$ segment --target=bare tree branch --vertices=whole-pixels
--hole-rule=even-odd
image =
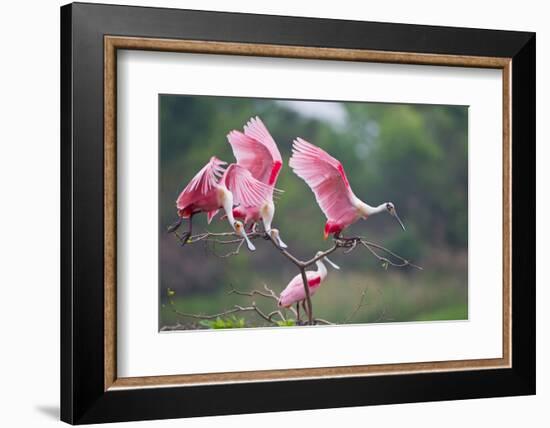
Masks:
[[[252,297],[256,295],[275,300],[278,304],[279,297],[276,293],[265,284],[264,285],[265,292],[258,290],[244,291],[235,289],[231,284],[230,286],[231,288],[228,294],[235,294],[239,295]],[[284,310],[290,310],[296,318],[297,316],[297,312],[293,307],[289,307]],[[277,311],[280,312],[282,320],[286,320],[286,318],[281,311]]]
[[[367,240],[366,238],[359,236],[355,236],[357,237],[339,238],[334,239],[344,248],[352,249],[356,247],[357,243],[359,243],[369,250],[378,260],[394,267],[404,267],[409,266],[423,271],[423,268],[398,255],[385,247]],[[377,249],[384,252],[399,261],[398,263],[378,254],[374,249]],[[346,254],[351,251],[345,251]]]
[[[262,296],[268,298],[274,299],[278,302],[278,298],[273,291],[268,289],[268,290],[272,292],[268,294],[268,293],[257,290],[252,290],[247,292],[238,290],[236,289],[231,285],[231,290],[226,294],[234,294],[246,296],[250,296],[251,297],[257,295]],[[265,286],[266,288],[267,290],[267,286]]]
[[[218,257],[223,258],[227,258],[231,256],[238,255],[240,250],[245,242],[244,239],[240,241],[235,249],[235,250],[232,251],[227,253],[220,256]]]
[[[304,261],[297,258],[286,249],[280,247],[270,234],[263,232],[252,231],[248,236],[250,240],[261,238],[271,241],[272,245],[286,258],[297,267],[301,275],[305,293],[306,310],[308,318],[308,324],[313,325],[315,321],[308,282],[306,273],[306,269],[325,257],[339,249],[343,249],[344,254],[350,253],[360,244],[368,250],[385,268],[389,266],[401,268],[409,266],[420,270],[424,269],[384,247],[378,244],[369,241],[365,238],[360,236],[350,237],[335,237],[333,246],[310,259]],[[194,243],[202,241],[206,244],[211,243],[215,248],[216,244],[224,245],[237,244],[235,249],[222,255],[213,254],[219,257],[224,258],[238,255],[243,245],[245,240],[233,232],[224,232],[216,233],[208,231],[191,236],[186,243]],[[279,299],[276,294],[265,286],[268,295],[257,290],[246,293],[232,289],[229,294],[236,294],[252,296],[257,295]],[[254,305],[246,309],[246,311],[254,311],[268,322],[273,322],[270,315],[265,315]],[[220,314],[224,315],[244,310],[236,307]],[[359,309],[365,296],[363,292],[360,304],[348,319],[353,318]],[[174,233],[182,243],[183,238],[175,232]],[[282,319],[286,320],[280,311],[274,311],[279,313]],[[388,257],[381,255],[378,251],[385,253]],[[297,316],[296,311],[292,308],[293,312]],[[320,322],[326,321],[316,319]],[[185,314],[189,316],[193,314]]]
[[[273,316],[279,313],[281,311],[274,311],[267,315],[262,311],[258,308],[254,301],[250,306],[246,306],[236,305],[232,308],[219,313],[206,315],[204,314],[195,314],[182,312],[172,307],[172,310],[177,316],[185,318],[185,317],[203,320],[210,320],[220,318],[232,314],[242,312],[254,312],[266,321],[274,325],[278,325],[276,321],[273,320]],[[285,320],[283,316],[283,321]]]
[[[219,313],[209,315],[203,314],[195,314],[182,312],[172,307],[173,312],[177,315],[181,317],[185,317],[198,319],[205,320],[209,320],[228,315],[242,311],[236,304],[235,307],[231,309],[223,311]]]
[[[291,254],[285,249],[279,246],[277,242],[270,235],[266,233],[265,235],[271,242],[276,249],[293,263],[299,268],[304,267],[306,267],[302,261],[301,261]]]
[[[357,305],[353,311],[346,319],[343,323],[348,323],[357,313],[361,308],[365,306],[364,303],[365,298],[367,293],[367,288],[365,287],[362,292],[361,295],[360,299]]]
[[[284,323],[287,319],[281,310],[276,310],[272,311],[267,314],[258,308],[255,302],[248,306],[235,305],[233,308],[214,314],[195,314],[182,312],[174,308],[171,300],[172,310],[178,317],[187,318],[185,317],[201,320],[210,320],[241,312],[254,312],[264,320],[274,325],[280,325],[273,319],[277,315]],[[243,291],[237,289],[231,285],[227,295],[233,294],[251,297],[258,296],[278,302],[279,296],[264,283],[264,291],[254,289],[249,291]],[[366,307],[365,299],[367,294],[368,289],[365,287],[361,293],[360,299],[353,311],[346,319],[343,323],[349,323],[362,307]],[[335,325],[338,324],[322,318],[314,318],[310,325]],[[171,331],[184,329],[185,325],[178,322],[174,325],[170,326],[164,326],[160,331]],[[389,319],[385,318],[387,308],[383,308],[382,312],[373,322],[380,322],[383,320],[392,321]],[[297,317],[296,310],[290,306],[289,310]]]
[[[300,267],[300,272],[304,289],[305,291],[307,310],[308,322],[311,326],[313,323],[313,310],[311,300],[311,296],[309,288],[309,284],[307,278],[305,267],[301,266]]]
[[[335,325],[335,323],[330,322],[324,319],[319,318],[315,318],[313,321],[314,325],[317,324],[331,325]]]
[[[382,311],[378,317],[372,322],[379,323],[377,322],[388,321],[394,321],[394,319],[392,318],[386,318],[386,308],[385,306],[382,310]]]
[[[275,315],[279,315],[282,321],[286,321],[286,319],[280,310],[276,310],[271,312],[267,315],[270,319]]]

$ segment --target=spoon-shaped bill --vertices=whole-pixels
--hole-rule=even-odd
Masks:
[[[289,247],[282,241],[282,239],[280,238],[280,234],[278,230],[278,229],[271,229],[271,236],[276,240],[279,247],[284,249]]]
[[[338,270],[340,269],[340,267],[334,263],[329,259],[325,255],[324,259],[334,268]]]
[[[279,246],[280,247],[285,249],[289,247],[281,240],[280,236],[279,235],[277,238]]]
[[[242,232],[242,236],[245,240],[248,248],[250,251],[255,251],[256,249],[254,245],[252,243],[244,230]]]
[[[393,210],[393,214],[392,214],[394,217],[398,222],[404,231],[406,230],[406,229],[403,223],[400,218],[397,214],[395,210]]]

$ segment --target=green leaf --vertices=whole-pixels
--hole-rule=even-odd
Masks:
[[[219,317],[213,322],[212,327],[212,328],[217,329],[221,329],[226,328],[226,324],[224,320]]]
[[[208,328],[212,328],[212,321],[208,320],[200,320],[199,323],[201,325]]]

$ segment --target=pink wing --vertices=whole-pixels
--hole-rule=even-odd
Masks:
[[[219,209],[215,209],[207,212],[207,220],[208,224],[210,224],[212,220],[217,214],[219,211]]]
[[[259,117],[255,117],[250,119],[248,123],[244,126],[244,134],[238,131],[233,131],[227,136],[228,140],[232,147],[234,155],[237,160],[238,164],[243,166],[249,170],[255,178],[268,185],[274,186],[282,166],[282,159],[276,143]]]
[[[234,155],[239,165],[250,171],[253,177],[262,182],[267,184],[273,167],[272,159],[269,150],[255,139],[244,134],[239,131],[233,130],[227,136],[228,142],[231,144]]]
[[[251,118],[244,127],[244,133],[249,136],[255,139],[265,146],[269,151],[274,162],[280,162],[282,166],[282,158],[279,151],[276,143],[264,124],[258,116],[254,117],[256,118]]]
[[[291,158],[289,164],[296,174],[305,181],[315,194],[318,203],[328,220],[336,221],[343,217],[348,215],[356,210],[355,206],[352,203],[354,195],[351,189],[344,170],[340,162],[318,147],[298,137],[294,142],[293,147],[293,153]]]
[[[281,293],[279,299],[279,306],[283,307],[287,307],[306,298],[305,291],[303,285],[301,274],[298,274],[291,280],[287,286]],[[320,278],[318,273],[314,271],[306,271],[306,276],[309,284],[314,284],[314,286],[310,285],[310,296],[316,292],[320,283]]]
[[[234,205],[240,205],[244,207],[254,207],[259,206],[266,200],[272,189],[268,186],[254,178],[249,170],[238,164],[231,164],[226,170],[222,179],[225,180],[226,187],[232,192]]]
[[[219,177],[225,172],[223,166],[226,162],[221,161],[215,157],[211,157],[208,163],[197,173],[180,194],[177,199],[176,204],[178,209],[183,209],[187,206],[192,203],[198,198],[202,197],[209,193],[217,185]]]

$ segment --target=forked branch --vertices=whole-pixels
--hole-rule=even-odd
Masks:
[[[276,315],[283,323],[282,325],[294,325],[297,320],[297,312],[293,307],[289,307],[287,310],[291,311],[296,320],[288,319],[283,310],[276,310],[266,313],[258,308],[254,300],[249,306],[239,305],[235,305],[231,308],[215,314],[198,314],[183,312],[176,309],[172,300],[170,302],[172,311],[180,318],[184,319],[189,318],[201,320],[212,320],[239,313],[251,312],[256,314],[263,320],[268,322],[273,325],[281,325],[275,318]],[[239,290],[231,285],[227,295],[233,294],[241,296],[254,297],[258,296],[270,300],[275,300],[277,303],[279,298],[274,291],[264,284],[264,290],[259,290],[255,289],[248,291]],[[346,319],[343,323],[348,323],[362,308],[366,306],[365,301],[367,288],[364,288],[358,303],[351,314]],[[314,318],[312,325],[335,325],[335,323],[322,318]],[[179,322],[172,326],[166,326],[161,330],[168,331],[183,329],[184,325]],[[287,324],[290,320],[293,323]]]
[[[344,255],[352,252],[359,246],[366,248],[382,265],[386,269],[390,266],[398,268],[410,267],[422,270],[422,268],[381,245],[372,242],[361,236],[349,237],[334,237],[332,246],[309,260],[300,260],[286,249],[279,246],[276,240],[269,233],[252,231],[247,237],[251,240],[261,239],[269,240],[272,244],[281,254],[298,268],[304,285],[306,308],[309,325],[313,325],[315,321],[331,324],[325,320],[314,319],[310,292],[307,279],[306,270],[318,261],[336,251],[342,248]],[[202,233],[191,236],[185,243],[190,244],[200,242],[209,243],[213,246],[220,245],[236,245],[232,251],[217,256],[224,258],[238,255],[246,240],[232,232],[211,232],[207,231]],[[215,314],[203,319],[210,319],[236,312],[254,311],[265,320],[276,324],[272,318],[279,310],[267,315],[262,313],[255,304],[247,308],[237,306],[219,314]],[[266,297],[278,299],[274,293],[267,295],[258,291],[251,292]],[[174,233],[183,243],[183,238],[175,232]],[[233,289],[230,293],[242,294]],[[178,314],[184,316],[192,316],[192,314]],[[285,320],[283,315],[282,320]]]

